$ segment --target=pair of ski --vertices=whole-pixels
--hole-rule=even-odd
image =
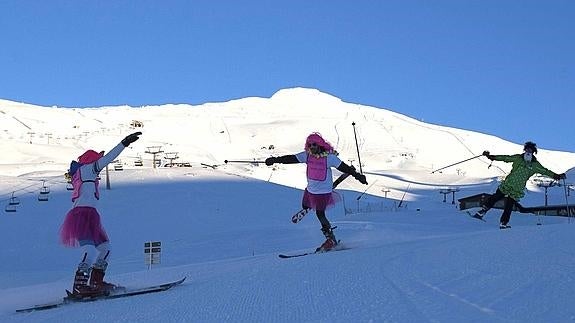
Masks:
[[[328,253],[338,251],[347,250],[351,248],[343,246],[342,247],[341,242],[338,242],[338,246],[337,244],[333,249],[327,250],[319,250],[295,254],[278,254],[279,258],[286,259],[299,257],[318,254]]]
[[[481,221],[486,222],[484,218],[483,220],[483,217],[478,216],[476,212],[476,214],[472,214],[472,213],[467,211],[466,213],[471,217],[473,218]],[[509,225],[500,225],[500,227],[498,227],[502,230],[509,229],[512,227]]]
[[[279,257],[283,259],[290,258],[300,257],[309,255],[322,253],[347,249],[343,247],[339,248],[337,247],[328,251],[321,251],[317,250],[313,252],[308,252],[297,254],[288,255],[284,254],[280,254]],[[308,208],[303,208],[297,212],[292,216],[291,221],[295,224],[299,222],[306,216],[310,209]],[[334,189],[342,182],[351,175],[347,173],[343,173],[333,182],[332,189]]]
[[[102,295],[79,298],[75,297],[72,297],[70,292],[66,290],[68,296],[64,297],[62,300],[50,303],[42,304],[16,310],[16,312],[21,313],[44,310],[56,308],[69,304],[87,302],[120,298],[165,291],[170,289],[175,286],[182,284],[186,278],[185,276],[181,279],[176,281],[130,290],[126,290],[120,291],[106,295]]]

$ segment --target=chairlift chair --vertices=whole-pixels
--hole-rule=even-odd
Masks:
[[[41,195],[45,195],[50,193],[50,189],[47,185],[46,187],[44,180],[43,182],[43,185],[41,189],[40,188],[40,193]]]
[[[46,182],[44,181],[43,180],[43,185],[41,189],[40,188],[40,193],[38,196],[38,201],[48,201],[49,197],[50,190],[49,187],[44,184]]]
[[[12,196],[9,201],[9,205],[11,206],[15,206],[20,204],[20,202],[18,198],[14,196],[14,193],[12,193]]]
[[[10,213],[15,212],[17,211],[16,206],[17,205],[9,204],[5,206],[5,212],[6,212]]]

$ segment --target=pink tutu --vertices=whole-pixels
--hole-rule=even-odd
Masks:
[[[341,200],[341,197],[335,192],[323,194],[312,194],[306,189],[303,196],[302,203],[302,208],[309,208],[321,211],[325,211],[326,209],[331,207]]]
[[[68,212],[60,230],[60,241],[67,246],[74,247],[86,244],[93,244],[97,246],[104,242],[110,241],[100,221],[100,216],[96,209],[92,207],[75,207]]]

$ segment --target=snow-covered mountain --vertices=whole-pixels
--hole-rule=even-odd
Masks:
[[[476,321],[487,322],[512,321],[552,322],[569,321],[575,318],[570,302],[574,295],[573,256],[568,247],[574,243],[572,219],[513,214],[511,231],[498,230],[499,209],[488,212],[486,223],[470,219],[452,203],[451,194],[444,203],[440,189],[457,189],[454,198],[494,191],[500,178],[509,172],[509,165],[479,157],[435,173],[440,168],[481,154],[486,149],[495,154],[521,153],[522,146],[491,135],[425,123],[387,109],[351,104],[314,89],[294,88],[279,91],[270,98],[248,98],[196,106],[180,104],[159,106],[78,108],[40,107],[0,99],[0,203],[3,209],[13,197],[19,200],[14,212],[4,212],[0,218],[0,235],[4,240],[0,253],[0,321],[134,321],[138,320],[219,322],[226,321],[303,321],[446,322]],[[70,284],[80,250],[63,248],[57,241],[58,228],[70,205],[64,174],[70,162],[87,149],[109,150],[129,133],[142,130],[142,138],[124,151],[110,170],[111,190],[103,190],[100,210],[114,248],[108,279],[132,288],[188,275],[187,283],[169,292],[127,299],[75,305],[46,312],[14,314],[16,308],[57,299]],[[312,213],[296,226],[288,220],[299,207],[306,176],[302,165],[275,165],[269,168],[260,164],[223,162],[237,160],[251,161],[301,151],[307,134],[318,131],[336,147],[342,160],[358,166],[356,138],[368,187],[349,178],[337,188],[344,201],[328,213],[338,236],[351,250],[282,261],[276,254],[312,249],[322,241],[319,225]],[[532,180],[522,203],[527,205],[564,204],[573,193],[562,186],[549,188],[548,194]],[[537,156],[544,166],[556,172],[568,172],[568,185],[574,177],[575,153],[540,150]],[[165,245],[162,264],[149,271],[143,263],[142,243],[159,239]],[[159,150],[162,166],[153,169],[151,152]],[[177,155],[174,161],[191,167],[162,167]],[[50,190],[48,201],[38,201],[42,188]]]
[[[66,169],[70,159],[87,149],[103,150],[115,143],[118,137],[134,131],[137,124],[144,134],[141,143],[123,154],[120,162],[129,167],[140,158],[151,165],[152,154],[146,153],[150,146],[168,153],[177,153],[177,161],[199,164],[221,165],[225,159],[259,160],[272,155],[279,155],[300,151],[306,136],[312,132],[319,132],[334,144],[344,159],[357,165],[355,129],[364,169],[371,172],[389,171],[429,173],[436,169],[480,154],[485,150],[502,154],[521,153],[521,146],[490,135],[425,123],[385,109],[346,103],[337,98],[313,89],[297,88],[279,91],[270,98],[247,98],[221,103],[212,103],[199,106],[181,105],[170,105],[147,107],[130,107],[72,108],[42,107],[0,100],[0,135],[3,155],[0,175],[20,176],[29,172],[54,171],[59,174]],[[475,177],[490,177],[503,176],[508,169],[503,164],[488,168],[489,162],[482,157],[441,171],[445,174],[454,174]],[[563,171],[575,166],[575,153],[540,150],[538,157],[548,168]],[[167,154],[160,154],[166,163]]]

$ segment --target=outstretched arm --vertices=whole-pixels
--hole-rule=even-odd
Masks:
[[[294,155],[283,155],[285,156],[275,157],[270,157],[265,160],[265,164],[268,166],[274,165],[272,164],[276,163],[287,164],[291,164],[300,163],[296,156]]]
[[[355,178],[357,180],[363,184],[368,184],[365,175],[359,173],[352,167],[343,162],[341,162],[341,164],[336,168],[340,171],[349,174]]]
[[[538,162],[536,163],[535,164],[535,168],[538,173],[552,178],[555,180],[559,181],[561,179],[566,179],[566,173],[558,174],[550,170],[543,166]]]
[[[127,136],[117,145],[111,150],[96,162],[95,171],[99,172],[107,166],[110,163],[118,157],[125,147],[128,147],[130,144],[139,139],[139,136],[143,133],[139,132],[135,132]]]
[[[519,158],[523,158],[521,157],[522,155],[521,154],[515,155],[491,155],[489,151],[485,151],[481,154],[490,160],[493,161],[513,162],[517,160]]]

